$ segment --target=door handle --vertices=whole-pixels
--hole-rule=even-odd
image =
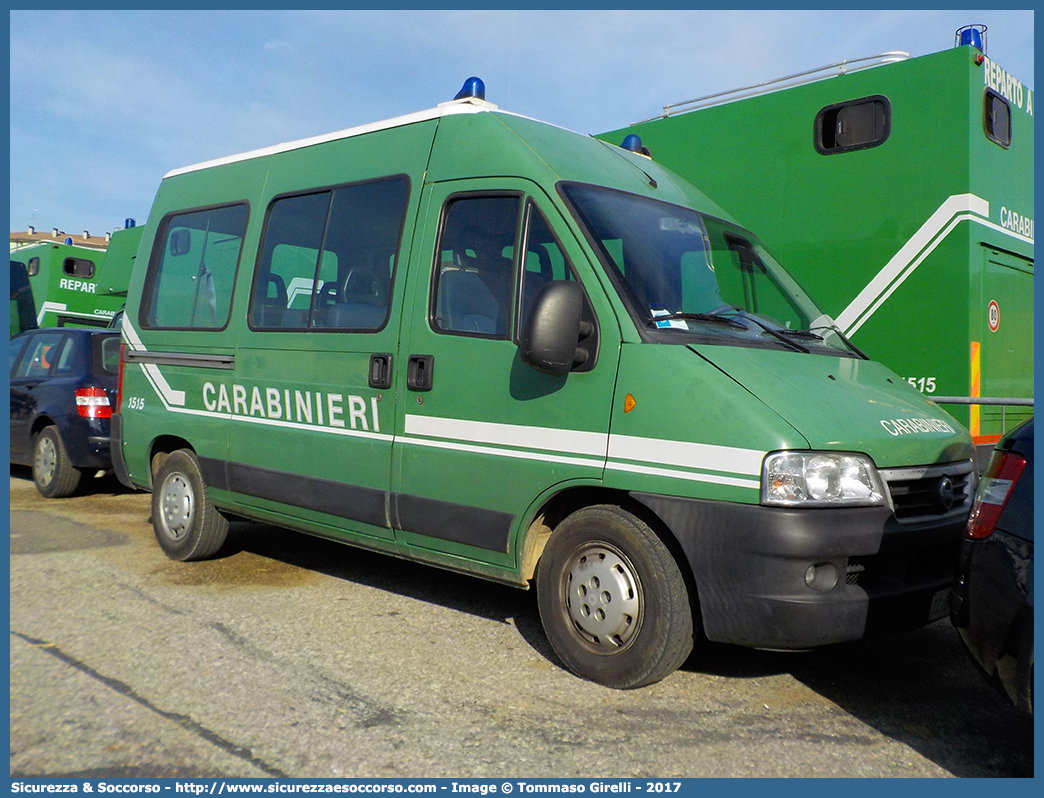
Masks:
[[[373,354],[370,356],[369,371],[369,387],[376,389],[390,389],[392,385],[392,361],[393,359],[391,354]]]
[[[431,391],[433,383],[433,363],[434,357],[430,355],[410,355],[408,359],[407,372],[407,389],[414,391]]]

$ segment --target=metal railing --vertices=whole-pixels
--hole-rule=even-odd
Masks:
[[[659,116],[633,123],[638,124],[668,117],[673,113],[681,113],[769,93],[880,65],[902,61],[910,57],[909,53],[902,51],[891,51],[877,55],[843,61],[768,81],[741,88],[729,90],[697,98],[663,106],[663,113]]]
[[[936,404],[978,405],[995,406],[1001,406],[1001,435],[1006,431],[1006,407],[1034,407],[1034,398],[994,397],[971,397],[924,395]]]

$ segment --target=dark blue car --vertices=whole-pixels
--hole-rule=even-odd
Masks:
[[[979,485],[964,541],[957,580],[950,598],[951,618],[972,658],[987,678],[1002,690],[1017,707],[1032,713],[1034,644],[1033,639],[1033,422],[1031,418],[1004,436],[995,449],[987,471]]]
[[[34,481],[40,494],[49,498],[65,497],[75,492],[83,476],[112,468],[110,453],[110,418],[116,403],[120,340],[118,333],[105,330],[67,327],[29,331],[10,339],[10,373],[11,463],[32,466]]]

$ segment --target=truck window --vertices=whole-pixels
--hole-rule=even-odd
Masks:
[[[63,271],[65,275],[88,279],[94,278],[95,265],[90,259],[68,257],[63,260]]]
[[[278,198],[270,206],[251,302],[250,325],[253,329],[312,329],[374,331],[384,327],[390,305],[392,284],[410,187],[403,176],[319,192]]]
[[[161,222],[149,266],[139,320],[143,328],[222,329],[228,324],[234,280],[248,217],[248,205],[239,204],[171,215]]]
[[[506,339],[509,335],[512,302],[514,253],[522,197],[482,195],[464,198],[451,198],[446,207],[433,277],[431,318],[433,328],[438,331]]]
[[[985,133],[988,139],[1007,149],[1011,143],[1011,116],[1010,107],[1005,99],[991,89],[986,89],[984,93],[984,107],[983,120]]]
[[[814,124],[814,145],[821,154],[831,154],[857,150],[878,146],[886,141],[890,133],[891,108],[887,97],[877,95],[824,107],[816,116]]]

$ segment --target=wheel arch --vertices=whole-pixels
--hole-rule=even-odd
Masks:
[[[51,426],[58,426],[55,420],[48,414],[41,414],[35,418],[30,428],[30,441],[34,440],[37,435],[45,428]]]
[[[544,501],[532,515],[520,546],[520,574],[527,583],[534,580],[538,563],[549,538],[559,523],[572,513],[585,507],[597,505],[613,505],[637,517],[651,528],[672,554],[686,583],[694,624],[702,628],[698,589],[691,565],[674,533],[666,522],[652,509],[632,496],[629,492],[595,486],[575,486],[559,492]]]
[[[154,477],[161,464],[171,452],[181,449],[186,449],[195,454],[195,449],[186,439],[175,435],[161,435],[154,439],[150,445],[148,454],[149,470],[148,478],[150,491],[154,486]]]

